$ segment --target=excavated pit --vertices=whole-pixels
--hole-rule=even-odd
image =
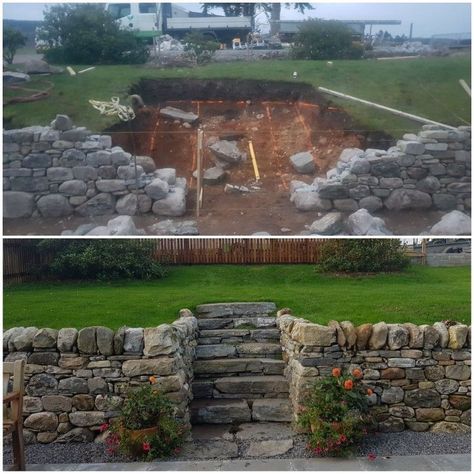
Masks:
[[[288,159],[292,154],[310,150],[315,158],[318,176],[325,176],[327,170],[333,168],[343,148],[388,148],[393,142],[393,138],[383,132],[358,132],[359,128],[347,113],[329,102],[310,85],[290,82],[226,80],[159,80],[143,79],[129,91],[141,95],[147,107],[139,111],[135,120],[130,124],[119,124],[106,131],[113,136],[113,144],[140,155],[152,156],[158,168],[169,167],[176,168],[178,176],[186,177],[191,190],[195,190],[196,182],[192,174],[196,170],[197,128],[204,130],[203,170],[215,166],[208,145],[219,139],[236,140],[240,149],[249,155],[249,140],[253,143],[261,181],[256,183],[251,159],[230,168],[225,182],[233,185],[259,188],[245,194],[224,193],[224,185],[205,185],[199,227],[202,234],[239,234],[265,230],[279,234],[282,228],[289,228],[294,234],[303,229],[308,217],[294,209],[288,198],[289,184],[294,178],[309,182],[316,176],[305,176],[295,172]],[[188,128],[180,122],[160,116],[159,109],[170,106],[199,115],[199,121]],[[195,205],[195,192],[188,195],[188,214],[192,216]]]

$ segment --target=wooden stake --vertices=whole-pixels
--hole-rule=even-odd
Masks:
[[[200,214],[200,209],[202,202],[202,184],[201,180],[202,168],[202,155],[203,135],[203,131],[200,129],[198,129],[197,134],[197,175],[196,198],[196,217],[198,218]]]
[[[332,95],[364,104],[371,107],[387,111],[399,116],[405,117],[422,123],[437,125],[441,127],[453,130],[457,130],[456,127],[451,126],[418,116],[404,112],[372,102],[358,98],[338,92],[322,87],[318,87],[319,91]]]
[[[466,92],[471,98],[471,90],[467,83],[462,79],[460,79],[459,82],[461,86]]]
[[[256,179],[258,182],[260,179],[260,177],[258,167],[254,150],[253,145],[251,139],[249,142],[249,149],[252,160],[252,162]]]

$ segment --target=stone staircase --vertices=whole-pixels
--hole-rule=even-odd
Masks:
[[[191,421],[195,424],[207,423],[212,424],[244,423],[253,421],[266,422],[289,422],[293,419],[289,398],[289,385],[283,374],[285,365],[282,359],[282,351],[280,343],[280,331],[276,327],[274,314],[276,310],[275,303],[219,303],[198,306],[196,312],[199,328],[198,345],[196,349],[196,359],[193,365],[194,370],[193,393],[194,399],[191,403]]]

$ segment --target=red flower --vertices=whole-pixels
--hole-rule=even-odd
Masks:
[[[367,455],[369,461],[373,461],[378,457],[373,453],[369,453],[368,456]]]
[[[147,453],[151,450],[151,446],[149,442],[143,442],[142,446],[143,452]]]
[[[107,423],[102,423],[104,424],[100,425],[100,429],[99,427],[100,432],[104,432],[108,430],[109,428],[109,424]]]
[[[373,390],[370,388],[368,388],[367,391],[367,395],[370,396],[373,394]]]
[[[332,371],[332,375],[335,377],[340,377],[341,375],[341,369],[339,368],[333,368]]]
[[[357,378],[361,378],[363,374],[362,375],[362,371],[358,368],[357,368],[353,370],[352,375]]]
[[[353,381],[350,379],[349,379],[344,382],[344,389],[347,390],[352,390],[353,386]]]
[[[347,441],[347,439],[346,435],[342,434],[341,434],[339,438],[340,441],[343,442]]]
[[[181,450],[181,449],[180,447],[176,447],[174,451],[175,454],[179,454]]]

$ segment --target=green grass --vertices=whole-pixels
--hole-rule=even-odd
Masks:
[[[203,303],[241,301],[274,301],[279,308],[291,307],[295,315],[323,324],[332,319],[352,321],[356,324],[381,321],[394,322],[432,323],[443,319],[452,319],[468,323],[470,319],[470,267],[436,268],[413,266],[406,273],[365,277],[340,277],[317,274],[313,265],[289,265],[255,266],[214,265],[202,266],[170,267],[169,276],[165,279],[151,282],[91,283],[42,283],[17,285],[4,288],[4,327],[21,326],[54,327],[82,327],[90,325],[105,325],[116,329],[122,325],[145,327],[173,321],[179,309],[186,307],[194,309],[196,305]]]
[[[230,78],[272,80],[291,80],[292,71],[297,71],[299,75],[297,80],[317,86],[322,86],[432,119],[454,125],[461,125],[470,121],[470,100],[457,81],[462,78],[470,82],[470,57],[466,55],[441,58],[426,58],[385,61],[368,60],[352,61],[348,60],[334,61],[332,68],[323,61],[307,61],[275,60],[250,63],[221,63],[193,68],[153,69],[137,66],[101,66],[90,72],[73,77],[66,74],[50,77],[55,86],[49,98],[38,102],[10,105],[4,108],[4,119],[9,128],[48,123],[59,113],[69,114],[77,125],[87,126],[94,131],[100,131],[111,125],[114,119],[101,117],[88,103],[88,99],[109,100],[111,96],[127,97],[130,86],[142,78],[184,78],[221,79]],[[344,100],[332,99],[338,104],[344,107],[355,119],[360,126],[368,130],[384,130],[396,137],[410,130],[418,130],[421,124]],[[45,79],[34,79],[30,84],[33,88],[36,81]],[[76,70],[87,66],[79,66]],[[6,91],[5,97],[11,93]]]

